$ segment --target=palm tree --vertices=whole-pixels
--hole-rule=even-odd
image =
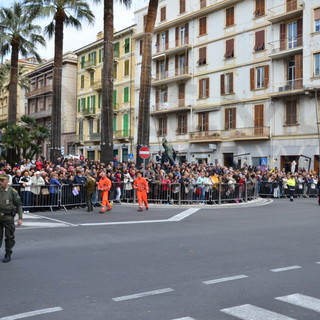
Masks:
[[[11,8],[0,8],[0,22],[2,26],[2,41],[1,52],[2,56],[11,52],[10,73],[8,115],[8,121],[15,124],[17,120],[17,97],[18,75],[18,61],[20,52],[26,58],[29,54],[36,57],[38,61],[41,61],[40,57],[36,51],[36,46],[39,44],[45,46],[45,39],[38,33],[41,33],[41,27],[33,24],[34,16],[25,8],[20,3],[15,2]]]
[[[52,17],[52,21],[45,27],[45,31],[51,39],[54,35],[54,44],[55,48],[54,57],[53,84],[52,116],[51,121],[51,140],[50,159],[54,161],[61,156],[61,100],[62,78],[63,54],[63,46],[64,26],[71,26],[77,29],[81,29],[81,20],[83,19],[90,23],[94,23],[94,16],[86,0],[25,0],[24,4],[40,17]],[[100,0],[91,0],[94,2],[100,2]]]
[[[0,89],[3,89],[8,90],[9,88],[11,69],[11,67],[10,63],[5,63],[0,65]],[[29,89],[29,80],[26,76],[25,78],[24,76],[28,71],[24,66],[19,64],[18,67],[18,85],[21,89],[25,89],[25,90]]]
[[[113,72],[114,58],[113,45],[114,23],[113,8],[114,0],[104,0],[104,57],[102,79],[102,98],[101,121],[101,162],[107,163],[113,160],[113,90]],[[120,0],[118,1],[128,7],[131,5],[131,0]]]
[[[137,155],[142,146],[149,146],[150,130],[150,105],[151,83],[151,75],[152,53],[152,38],[156,19],[157,13],[158,4],[159,0],[149,0],[148,12],[147,17],[143,39],[143,49],[141,71],[139,101],[138,133],[137,146]],[[142,161],[138,156],[137,159],[138,165],[140,165]]]

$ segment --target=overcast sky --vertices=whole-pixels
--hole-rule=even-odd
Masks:
[[[64,32],[64,52],[76,50],[90,43],[95,41],[97,33],[103,30],[103,1],[98,5],[94,5],[92,1],[88,1],[95,16],[95,22],[93,26],[89,25],[85,22],[82,22],[82,30],[78,31],[72,28],[66,28]],[[135,23],[134,20],[134,11],[148,5],[149,1],[147,0],[132,0],[132,4],[131,9],[127,9],[124,5],[119,4],[119,1],[114,1],[114,26],[117,31],[125,28]],[[53,48],[53,40],[49,40],[46,35],[47,44],[46,48],[38,47],[38,51],[42,58],[48,59],[53,58],[54,51]],[[14,2],[11,0],[0,0],[0,7],[9,7]],[[50,20],[43,20],[38,22],[42,27],[48,24]]]

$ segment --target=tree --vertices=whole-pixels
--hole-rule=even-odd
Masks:
[[[45,46],[45,39],[40,35],[41,31],[41,27],[37,25],[33,24],[35,17],[28,9],[22,6],[22,4],[15,2],[11,8],[0,8],[0,22],[2,26],[2,35],[1,39],[2,43],[1,50],[1,55],[3,56],[11,52],[10,69],[9,95],[8,114],[8,121],[15,124],[17,119],[17,97],[18,75],[18,62],[20,53],[25,57],[32,55],[36,57],[38,61],[42,61],[36,50],[36,46],[39,44]]]
[[[10,78],[11,68],[10,63],[5,63],[0,65],[0,89],[4,89],[8,90],[9,88]],[[24,67],[24,65],[19,64],[18,67],[18,86],[23,89],[29,89],[29,79],[23,76],[29,71]]]
[[[101,120],[101,162],[107,163],[113,160],[113,115],[114,117],[113,108],[113,76],[114,56],[113,45],[114,23],[113,8],[114,0],[104,0],[104,57],[102,79],[102,97]],[[120,0],[118,1],[128,7],[131,5],[131,0]]]
[[[22,158],[27,159],[31,159],[38,155],[42,153],[42,146],[44,141],[49,138],[50,134],[49,130],[45,127],[38,124],[35,119],[33,119],[27,116],[21,116],[21,125],[17,125],[10,122],[2,123],[0,127],[2,134],[1,140],[2,144],[1,149],[1,158],[7,158],[6,154],[8,149],[14,150],[14,156],[11,163],[17,162]]]
[[[51,129],[51,140],[50,159],[54,161],[61,156],[61,101],[62,79],[63,55],[63,46],[64,26],[71,26],[77,29],[82,29],[81,20],[85,20],[89,23],[93,23],[94,19],[94,16],[87,1],[81,0],[25,0],[24,4],[32,10],[38,17],[52,17],[52,21],[45,28],[45,32],[51,39],[54,35],[54,58],[53,81],[53,95],[52,106]],[[100,2],[100,0],[91,0],[94,2]]]
[[[156,19],[157,13],[158,4],[159,0],[149,0],[149,3],[144,35],[143,36],[143,49],[141,69],[139,103],[138,131],[137,148],[137,155],[142,146],[149,146],[150,136],[150,105],[151,83],[151,76],[152,54],[152,38]],[[137,158],[138,166],[143,162],[138,156]]]

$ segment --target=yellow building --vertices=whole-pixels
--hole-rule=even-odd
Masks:
[[[8,110],[9,96],[9,92],[7,87],[2,87],[4,88],[0,88],[0,123],[6,122],[8,119]],[[24,115],[26,110],[26,106],[25,89],[20,88],[19,84],[17,94],[18,95],[17,102],[17,119],[20,119],[22,115]],[[35,59],[36,58],[27,58],[25,59],[19,59],[19,65],[23,65],[26,74],[31,71],[35,69],[38,65],[38,64]],[[10,78],[10,75],[8,75],[8,82]],[[9,61],[5,63],[10,63]]]
[[[103,34],[101,31],[97,36],[97,41],[75,51],[75,53],[78,57],[77,92],[77,123],[76,127],[77,137],[76,141],[78,153],[83,155],[90,160],[100,160],[101,122],[102,86],[101,82],[103,62]],[[114,156],[117,156],[120,161],[124,161],[128,160],[128,154],[133,153],[134,121],[134,113],[135,103],[134,94],[135,72],[135,41],[133,37],[135,33],[135,25],[114,33],[114,87],[113,96],[114,118],[113,124],[114,136]]]

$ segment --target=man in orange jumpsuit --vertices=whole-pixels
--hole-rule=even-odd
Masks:
[[[148,183],[146,179],[144,178],[140,172],[137,173],[137,177],[134,181],[134,185],[133,186],[136,191],[137,198],[139,206],[138,212],[143,210],[142,207],[144,203],[146,210],[148,210],[147,194],[149,191]]]
[[[107,211],[110,211],[112,208],[111,204],[109,203],[108,196],[109,191],[111,188],[112,184],[110,179],[106,177],[106,173],[105,172],[101,172],[100,177],[100,179],[98,183],[98,190],[102,191],[101,192],[102,200],[102,207],[100,211],[100,213],[105,213],[106,211],[106,205],[107,207]]]

